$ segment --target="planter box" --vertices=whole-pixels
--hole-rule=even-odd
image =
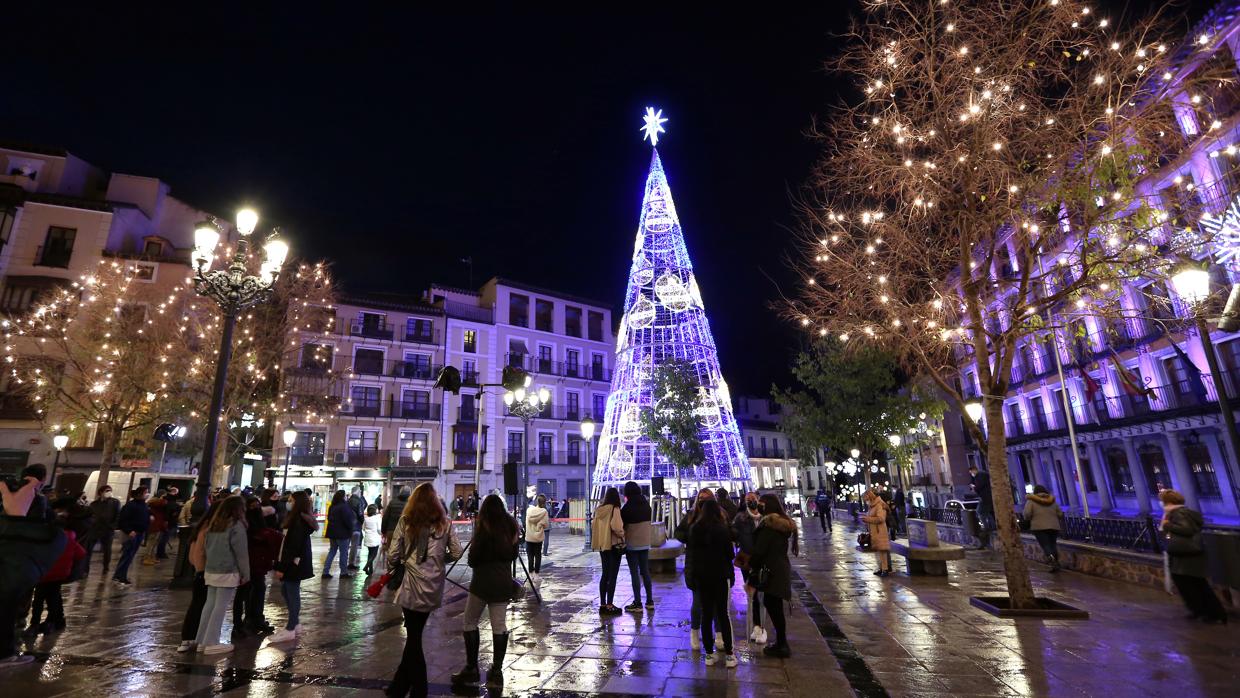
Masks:
[[[1049,598],[1039,597],[1035,599],[1039,607],[1031,609],[1013,609],[1009,607],[1009,598],[1005,596],[987,596],[983,597],[970,597],[970,604],[995,616],[1007,618],[1048,618],[1064,620],[1089,620],[1089,612]]]

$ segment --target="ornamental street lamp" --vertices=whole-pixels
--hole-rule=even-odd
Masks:
[[[282,483],[281,492],[287,491],[287,482],[289,471],[291,467],[292,447],[296,441],[298,436],[298,431],[291,422],[282,432],[282,440],[286,448],[286,461]]]
[[[596,422],[588,416],[580,422],[580,432],[586,443],[586,482],[587,488],[585,502],[585,542],[584,551],[590,552],[592,544],[592,499],[593,489],[591,467],[592,440],[596,429]]]
[[[203,456],[198,475],[193,512],[195,517],[205,511],[207,495],[210,489],[228,368],[232,350],[232,337],[238,313],[269,298],[288,252],[288,245],[273,235],[264,245],[265,257],[258,274],[250,274],[248,267],[250,240],[258,221],[257,213],[250,209],[243,209],[237,213],[236,228],[239,236],[235,253],[227,267],[210,271],[213,253],[219,241],[221,231],[214,220],[201,223],[195,231],[195,247],[193,257],[195,291],[219,304],[223,316],[221,337],[210,407],[208,411]]]
[[[159,487],[159,483],[166,460],[166,456],[168,445],[171,441],[184,437],[188,431],[186,427],[177,425],[170,423],[161,423],[155,430],[152,438],[163,443],[162,448],[161,457],[159,465],[151,486],[152,493],[158,491]]]
[[[52,437],[52,443],[55,449],[54,460],[51,476],[48,481],[53,488],[53,492],[56,482],[56,478],[59,461],[62,452],[69,442],[69,435],[62,433],[58,433]]]
[[[1223,424],[1228,434],[1234,463],[1240,463],[1240,438],[1231,406],[1229,392],[1217,357],[1207,321],[1204,315],[1205,305],[1211,294],[1209,273],[1204,269],[1191,264],[1177,271],[1171,278],[1176,293],[1183,299],[1190,310],[1214,385]]]
[[[529,421],[539,415],[550,404],[550,391],[545,387],[541,387],[536,390],[529,390],[525,387],[519,387],[514,390],[507,390],[503,396],[503,400],[512,415],[519,417],[523,423],[523,446],[526,452],[522,461],[523,465],[523,484],[528,488],[529,465]],[[529,491],[524,489],[523,511],[528,504]],[[525,381],[528,387],[529,380]]]

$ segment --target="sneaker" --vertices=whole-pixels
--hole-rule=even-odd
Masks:
[[[751,636],[751,641],[760,645],[765,645],[768,639],[768,635],[764,628],[759,626],[754,628],[754,632]]]
[[[203,648],[202,652],[206,655],[224,654],[233,651],[234,648],[232,644],[214,644]]]
[[[642,604],[638,599],[629,604],[625,606],[624,609],[626,611],[634,612],[642,610]]]
[[[647,599],[645,604],[645,608],[649,610],[655,610],[655,604],[653,599]]]
[[[125,580],[113,578],[113,582],[117,585],[121,587],[127,587],[131,585],[131,583],[129,580]]]
[[[697,651],[701,649],[701,642],[700,635],[697,629],[690,629],[690,645],[692,650]]]
[[[716,664],[720,659],[722,652],[713,652],[706,655],[704,661],[706,666],[712,666]]]
[[[182,641],[178,646],[176,650],[179,653],[183,653],[192,652],[196,650],[196,642],[192,641]]]
[[[26,654],[24,655],[14,655],[0,660],[0,670],[24,665],[34,661],[34,656]]]
[[[732,653],[728,653],[724,655],[724,663],[727,668],[735,668],[738,663],[736,656]]]
[[[295,631],[281,628],[271,635],[268,638],[269,643],[279,643],[292,641],[296,639],[296,635]]]

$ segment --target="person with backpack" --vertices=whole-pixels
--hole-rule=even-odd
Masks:
[[[404,569],[403,578],[393,600],[402,608],[406,633],[406,641],[401,661],[386,691],[388,696],[402,696],[409,694],[420,698],[428,695],[427,665],[423,648],[423,632],[431,613],[442,605],[448,563],[461,557],[462,547],[431,483],[421,483],[406,501],[406,508],[394,532],[387,554],[389,570]],[[370,518],[381,519],[376,512]]]
[[[281,527],[285,530],[275,566],[276,578],[280,581],[288,612],[288,617],[285,627],[268,638],[271,643],[287,642],[295,639],[301,631],[300,618],[301,597],[300,592],[301,581],[314,577],[311,556],[311,537],[318,528],[310,495],[303,491],[293,492],[291,506]]]
[[[692,571],[694,588],[701,610],[701,640],[707,667],[723,661],[728,669],[737,666],[737,660],[733,652],[733,634],[727,609],[729,589],[734,579],[731,534],[724,509],[715,499],[701,502],[688,534],[688,547],[693,550],[694,564]],[[722,648],[716,654],[715,631],[716,626],[722,636]]]
[[[348,569],[348,559],[354,530],[359,528],[359,521],[353,509],[348,503],[343,489],[336,492],[328,509],[328,520],[326,534],[330,542],[330,549],[324,565],[322,578],[332,578],[330,571],[333,559],[339,554],[338,564],[341,578],[349,578],[355,576]]]
[[[1054,495],[1043,485],[1035,485],[1032,494],[1028,495],[1022,512],[1025,521],[1029,522],[1029,528],[1046,556],[1052,573],[1060,571],[1057,540],[1061,527],[1063,512],[1056,502]]]
[[[247,583],[250,578],[249,557],[245,518],[245,501],[241,495],[230,495],[218,504],[218,510],[206,530],[204,580],[207,586],[207,598],[200,617],[196,646],[206,655],[231,652],[234,645],[221,641],[222,623],[238,587]]]
[[[1160,530],[1166,535],[1164,545],[1168,558],[1169,571],[1173,584],[1190,612],[1189,619],[1200,619],[1207,623],[1227,625],[1228,616],[1211,586],[1208,576],[1208,561],[1202,538],[1204,520],[1201,513],[1186,506],[1186,501],[1182,494],[1175,490],[1165,489],[1159,493],[1159,500],[1163,506],[1163,516],[1160,523]]]
[[[762,516],[755,529],[753,554],[749,558],[750,572],[750,581],[746,591],[751,594],[755,590],[762,591],[763,603],[775,632],[775,641],[763,649],[765,655],[780,658],[788,658],[791,654],[787,639],[786,621],[783,604],[791,600],[791,566],[788,554],[790,540],[793,557],[799,554],[796,523],[786,514],[781,501],[776,495],[768,493],[761,496],[760,501]]]
[[[480,679],[478,660],[480,641],[479,622],[484,608],[489,614],[493,643],[493,662],[486,674],[486,686],[490,689],[502,689],[503,681],[502,669],[509,636],[506,623],[507,608],[520,588],[512,576],[511,568],[518,555],[519,528],[515,519],[509,515],[500,496],[491,494],[484,499],[477,515],[467,561],[473,572],[462,617],[463,634],[466,652],[466,666],[450,677],[454,687],[477,683]]]

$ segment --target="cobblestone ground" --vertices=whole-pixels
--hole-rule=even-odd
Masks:
[[[1031,563],[1036,592],[1090,611],[1087,621],[1011,620],[996,618],[969,605],[970,595],[1006,595],[998,553],[970,550],[966,561],[949,563],[949,577],[908,577],[901,557],[893,557],[896,573],[886,578],[874,577],[875,559],[855,550],[857,530],[850,522],[836,525],[833,534],[824,537],[816,520],[806,520],[804,553],[794,564],[809,592],[828,609],[827,634],[837,636],[830,641],[859,694],[902,696],[1177,696],[1235,696],[1240,680],[1240,635],[1230,626],[1210,626],[1188,619],[1181,601],[1160,591],[1071,572],[1049,574],[1043,564]]]
[[[609,618],[597,616],[597,556],[581,552],[581,539],[556,530],[544,568],[541,605],[530,598],[511,606],[508,623],[513,633],[505,668],[504,695],[835,696],[1232,696],[1240,678],[1240,637],[1230,628],[1188,622],[1178,600],[1157,591],[1067,572],[1055,576],[1035,568],[1035,584],[1041,593],[1090,610],[1090,621],[1002,620],[969,606],[968,596],[1003,592],[998,556],[974,551],[945,578],[907,577],[901,570],[884,580],[873,576],[873,559],[855,550],[855,528],[841,522],[831,535],[820,534],[815,520],[807,520],[789,624],[794,656],[787,660],[769,659],[748,643],[738,643],[739,668],[707,667],[688,644],[688,596],[679,574],[655,574],[656,611]],[[210,657],[174,653],[189,591],[167,589],[171,562],[135,569],[133,588],[119,589],[95,575],[66,589],[67,631],[29,644],[41,661],[0,675],[4,698],[58,696],[378,696],[399,660],[404,638],[399,609],[389,602],[365,597],[363,579],[312,579],[303,584],[303,623],[309,633],[294,646],[268,646],[261,638],[240,642],[234,654]],[[451,695],[447,676],[462,663],[463,647],[459,632],[465,592],[449,585],[445,606],[433,615],[425,633],[432,694]],[[277,624],[284,616],[282,597],[274,587],[268,595],[267,618]],[[744,629],[743,597],[734,593],[733,628]],[[617,597],[622,606],[630,599],[627,570],[622,568]],[[483,666],[489,664],[490,642],[484,625]],[[451,576],[464,582],[469,572],[463,565]],[[321,546],[315,570],[320,571],[326,547]]]

